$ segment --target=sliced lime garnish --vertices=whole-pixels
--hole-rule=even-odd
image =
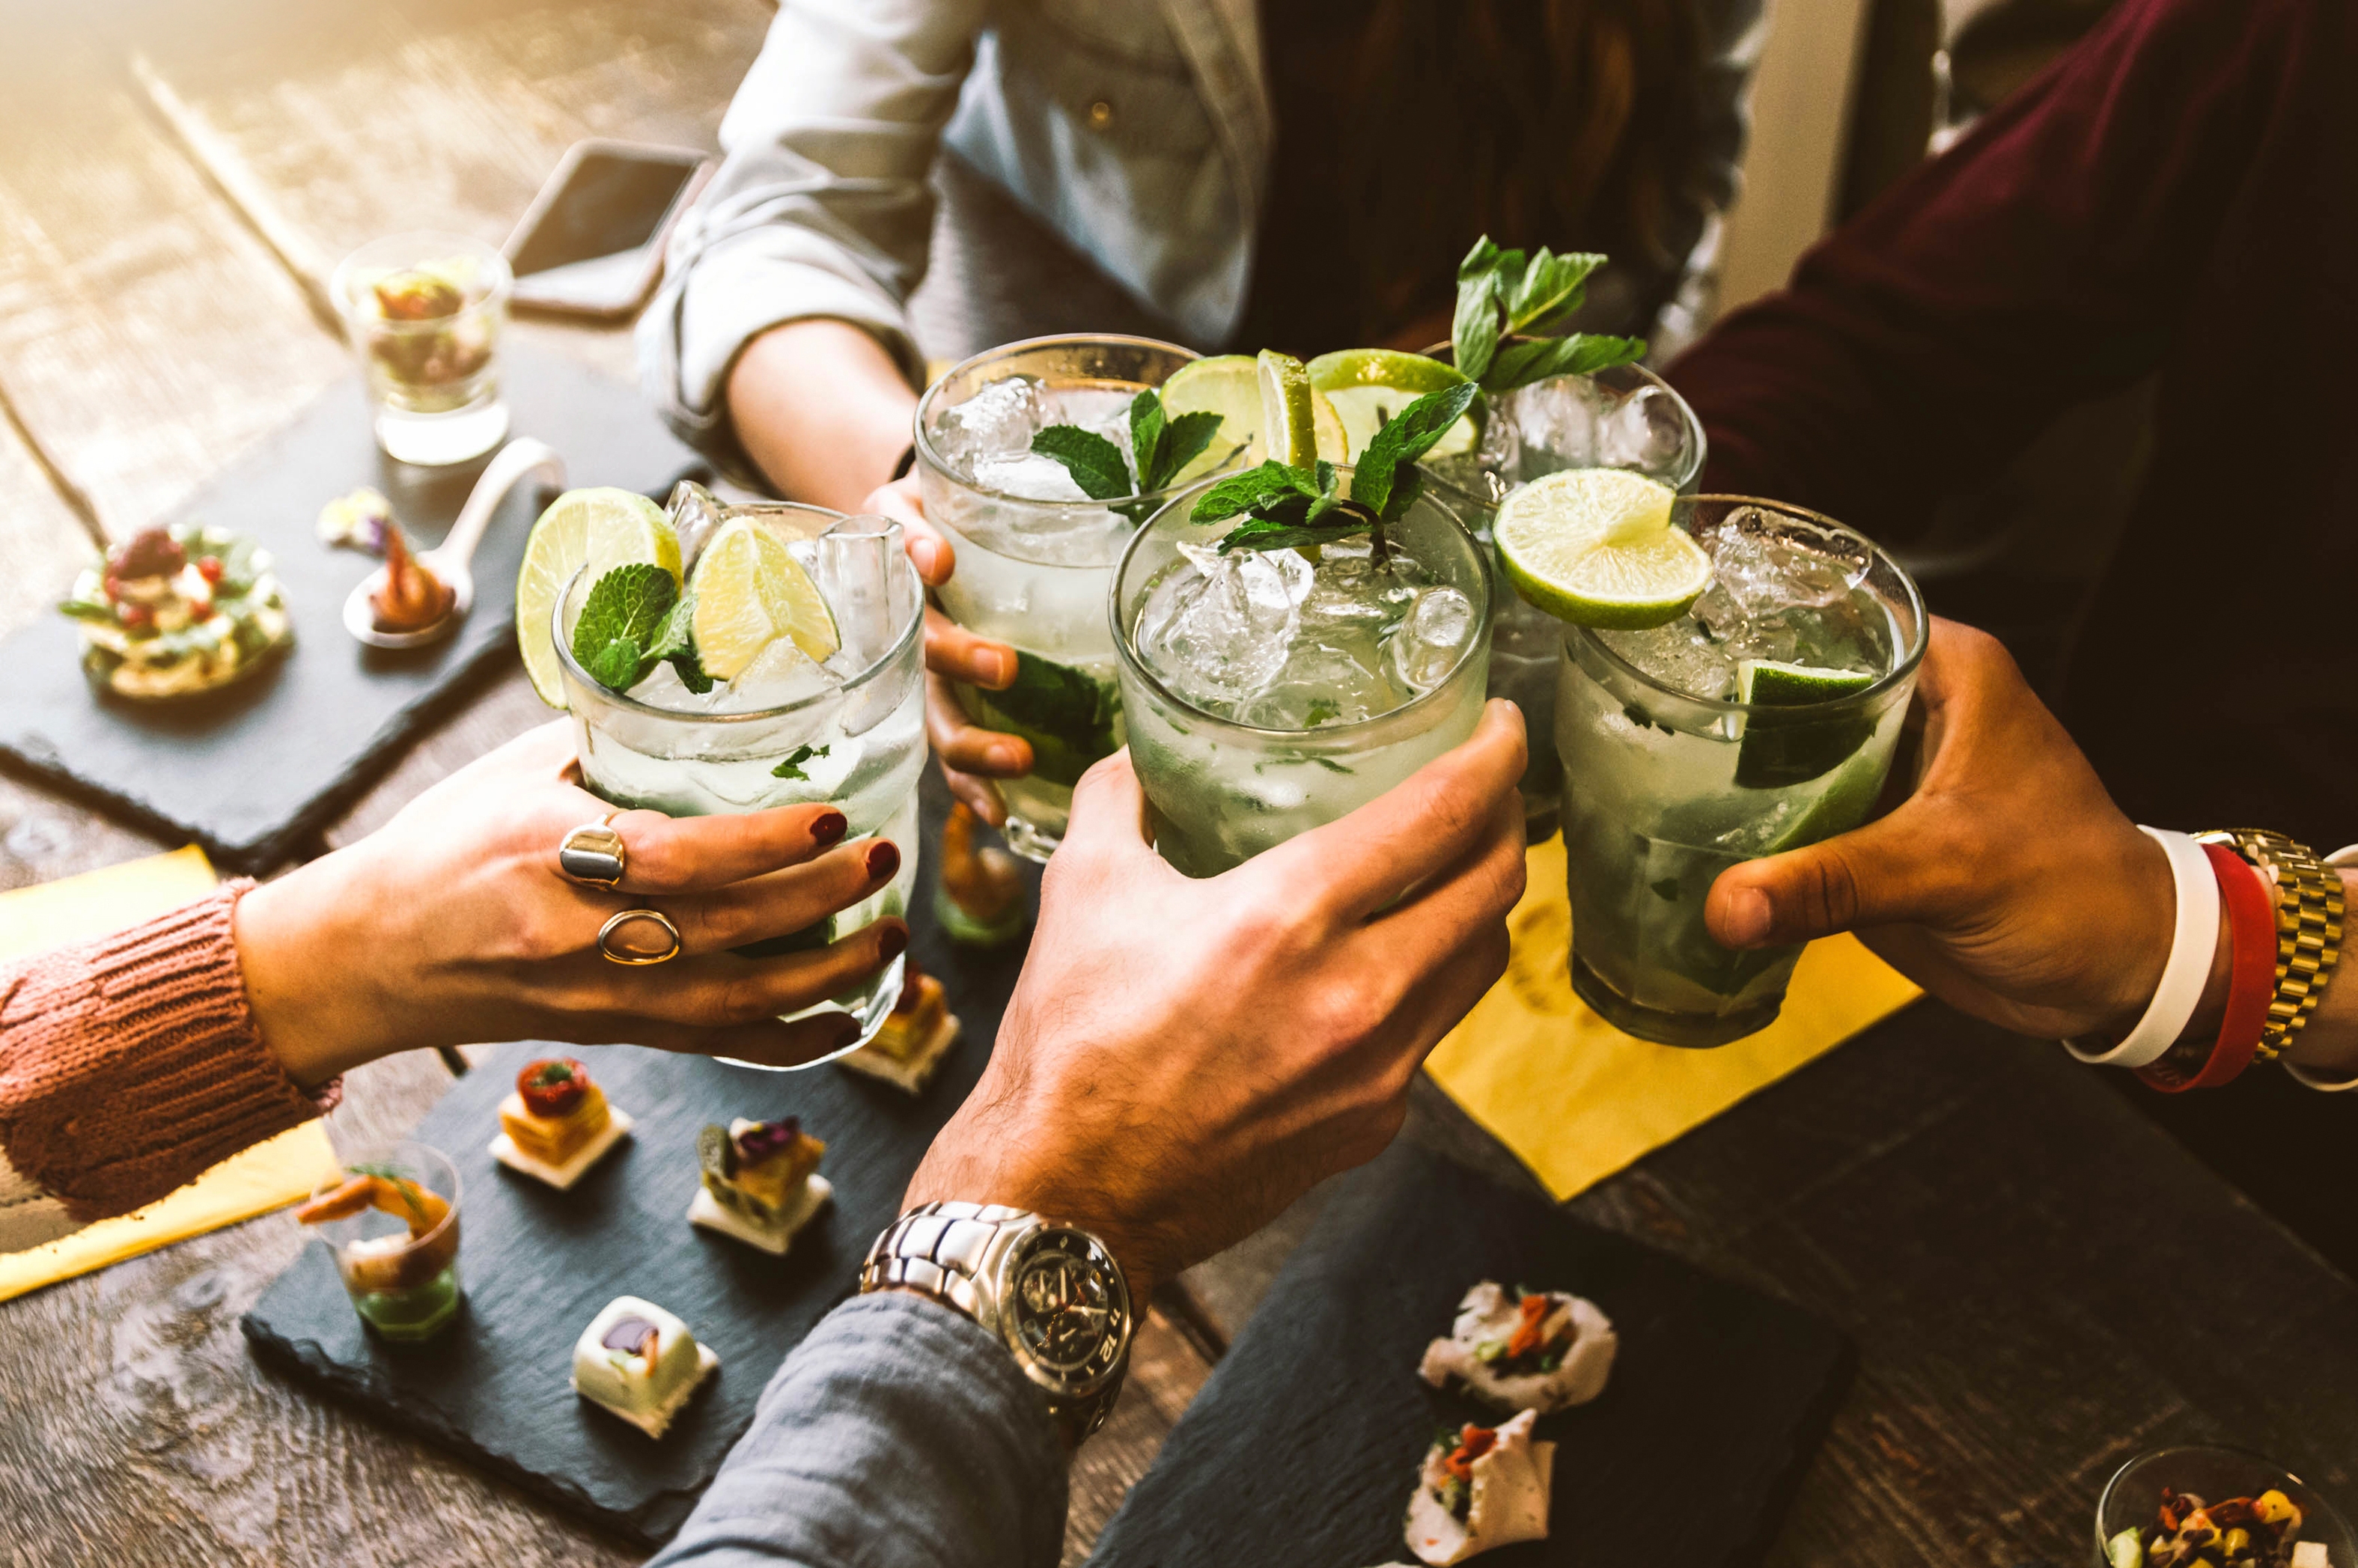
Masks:
[[[1712,585],[1712,560],[1689,535],[1671,524],[1671,489],[1642,475],[1619,470],[1586,469],[1547,475],[1511,494],[1500,509],[1493,533],[1506,570],[1520,595],[1536,607],[1571,623],[1607,629],[1638,630],[1661,625],[1681,615]]]
[[[568,491],[544,510],[528,536],[516,583],[516,629],[521,656],[536,694],[552,708],[567,708],[558,657],[552,636],[552,615],[557,596],[577,573],[586,569],[592,584],[609,569],[626,564],[651,563],[663,566],[676,578],[682,569],[679,539],[661,509],[644,496],[612,487]]]
[[[1261,425],[1266,455],[1296,469],[1310,469],[1318,459],[1315,409],[1306,367],[1299,360],[1266,349],[1258,355],[1258,373],[1262,411]]]
[[[1189,483],[1225,464],[1238,446],[1248,446],[1247,461],[1259,462],[1260,451],[1261,407],[1259,365],[1250,355],[1213,356],[1186,363],[1165,382],[1159,391],[1166,416],[1173,418],[1190,412],[1212,412],[1223,420],[1207,449],[1174,476],[1173,484]]]
[[[1460,384],[1467,379],[1453,366],[1427,356],[1384,349],[1354,349],[1320,355],[1306,366],[1314,390],[1324,395],[1335,408],[1344,428],[1347,452],[1355,458],[1388,419],[1420,396]],[[1471,412],[1451,427],[1426,456],[1444,457],[1470,451],[1478,444],[1480,431]]]
[[[1765,660],[1747,659],[1737,662],[1738,699],[1746,704],[1767,706],[1796,706],[1827,701],[1873,686],[1881,677],[1872,673],[1801,665]]]

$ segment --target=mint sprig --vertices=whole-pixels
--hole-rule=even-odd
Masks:
[[[1111,509],[1141,524],[1152,509],[1141,498],[1160,492],[1210,446],[1222,422],[1221,415],[1201,410],[1169,418],[1157,392],[1147,388],[1134,396],[1129,408],[1130,459],[1126,463],[1121,449],[1101,434],[1071,425],[1048,426],[1035,435],[1031,450],[1062,463],[1084,494],[1094,500],[1115,503]]]
[[[1532,253],[1500,249],[1485,234],[1460,263],[1452,338],[1455,364],[1487,392],[1498,393],[1564,373],[1589,373],[1641,358],[1647,348],[1643,340],[1580,333],[1548,335],[1545,330],[1571,316],[1584,303],[1586,278],[1608,259],[1597,253],[1554,254],[1544,246]],[[1502,339],[1519,334],[1533,340],[1499,349]]]
[[[593,584],[574,627],[572,654],[586,673],[610,689],[625,693],[647,676],[658,663],[669,661],[690,689],[701,694],[716,684],[701,668],[693,646],[692,624],[693,599],[665,567],[651,563],[633,563],[611,568]]]
[[[808,780],[804,765],[817,758],[826,756],[831,749],[830,745],[812,746],[805,743],[789,754],[773,768],[772,777],[791,780]]]
[[[1416,462],[1462,417],[1478,392],[1469,381],[1417,398],[1378,430],[1359,457],[1349,499],[1339,494],[1340,477],[1333,464],[1322,460],[1305,470],[1271,460],[1254,470],[1222,480],[1198,498],[1190,520],[1206,524],[1241,514],[1246,519],[1217,542],[1222,554],[1239,548],[1270,549],[1317,545],[1368,533],[1378,562],[1389,556],[1384,525],[1400,520],[1421,492],[1422,480]]]

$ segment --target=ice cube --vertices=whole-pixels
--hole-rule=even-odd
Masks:
[[[1062,462],[1044,455],[1025,451],[1016,455],[986,457],[975,460],[971,474],[973,482],[981,488],[1029,500],[1058,502],[1086,501],[1089,499]]]
[[[876,514],[840,518],[797,555],[806,557],[815,580],[834,618],[841,647],[838,658],[851,660],[850,674],[868,667],[887,654],[914,611],[914,589],[900,560],[905,546],[901,524]]]
[[[1599,632],[1596,636],[1611,650],[1659,683],[1693,697],[1717,700],[1733,699],[1736,690],[1736,652],[1714,638],[1706,628],[1685,617],[1663,626],[1639,632]]]
[[[1284,665],[1311,585],[1312,568],[1294,550],[1238,550],[1225,557],[1209,548],[1182,543],[1178,547],[1187,564],[1172,570],[1152,589],[1140,613],[1137,643],[1151,666],[1187,700],[1229,708],[1264,688]]]
[[[970,397],[938,413],[929,434],[936,450],[955,470],[974,478],[974,465],[983,458],[1027,452],[1033,437],[1045,422],[1038,381],[1028,376],[1011,376],[984,385]]]
[[[1339,643],[1313,638],[1296,638],[1285,660],[1267,687],[1242,707],[1237,716],[1245,722],[1271,730],[1309,730],[1330,724],[1357,722],[1399,706],[1400,693],[1359,654],[1375,651],[1365,638]]]
[[[1845,600],[1865,574],[1865,564],[1818,551],[1792,537],[1758,509],[1746,509],[1731,514],[1714,533],[1711,550],[1717,581],[1734,601],[1736,609],[1749,619],[1800,606],[1823,608]]]
[[[685,713],[705,710],[705,700],[690,690],[668,661],[658,664],[649,675],[630,689],[627,695],[634,700],[650,706]]]
[[[1421,591],[1409,613],[1385,642],[1386,671],[1395,682],[1421,694],[1440,684],[1457,665],[1475,633],[1476,615],[1470,600],[1454,587],[1431,587]]]
[[[824,695],[838,687],[838,678],[811,660],[789,637],[780,636],[773,639],[734,679],[716,687],[700,701],[705,711],[716,713],[747,713],[788,706]]]

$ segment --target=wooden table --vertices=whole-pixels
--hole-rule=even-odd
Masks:
[[[1857,1337],[1861,1374],[1769,1554],[1775,1563],[2075,1563],[2102,1477],[2131,1452],[2175,1437],[2227,1437],[2288,1457],[2330,1490],[2358,1499],[2358,1292],[2058,1054],[1926,1008],[1887,1025],[1575,1201],[1574,1210],[1815,1308]],[[567,144],[590,133],[711,144],[720,111],[769,19],[761,0],[218,0],[16,11],[0,77],[0,631],[43,612],[103,529],[132,531],[307,403],[345,363],[319,298],[326,267],[366,237],[427,223],[499,240]],[[620,1563],[636,1556],[463,1465],[317,1400],[254,1367],[234,1321],[302,1243],[282,1213],[0,1305],[0,1563]],[[1315,1193],[1268,1231],[1195,1271],[1156,1309],[1120,1411],[1076,1465],[1067,1560],[1079,1560],[1319,1206]],[[33,786],[0,775],[0,889],[45,881],[168,848]],[[322,838],[325,849],[366,833],[428,783],[546,715],[511,671],[427,738]],[[362,1133],[411,1126],[449,1082],[434,1054],[420,1051],[353,1074],[341,1118]],[[1408,1132],[1511,1182],[1528,1180],[1506,1152],[1427,1086]],[[528,322],[517,329],[610,376],[630,373],[626,333]]]

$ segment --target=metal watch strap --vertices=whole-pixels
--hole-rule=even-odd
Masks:
[[[915,1290],[957,1310],[1015,1350],[993,1281],[999,1261],[1016,1245],[1043,1229],[1061,1229],[1033,1212],[1012,1207],[946,1201],[925,1204],[902,1216],[880,1236],[862,1263],[860,1289],[862,1293],[895,1287]],[[1106,1383],[1084,1396],[1062,1395],[1041,1379],[1019,1353],[1016,1357],[1027,1379],[1042,1390],[1051,1415],[1074,1445],[1098,1429],[1109,1414],[1127,1372],[1128,1330]]]
[[[2198,842],[2220,843],[2262,871],[2271,881],[2277,946],[2275,984],[2255,1059],[2265,1062],[2281,1056],[2308,1022],[2339,964],[2345,912],[2342,880],[2307,848],[2283,835],[2264,829],[2235,828],[2194,835]]]

